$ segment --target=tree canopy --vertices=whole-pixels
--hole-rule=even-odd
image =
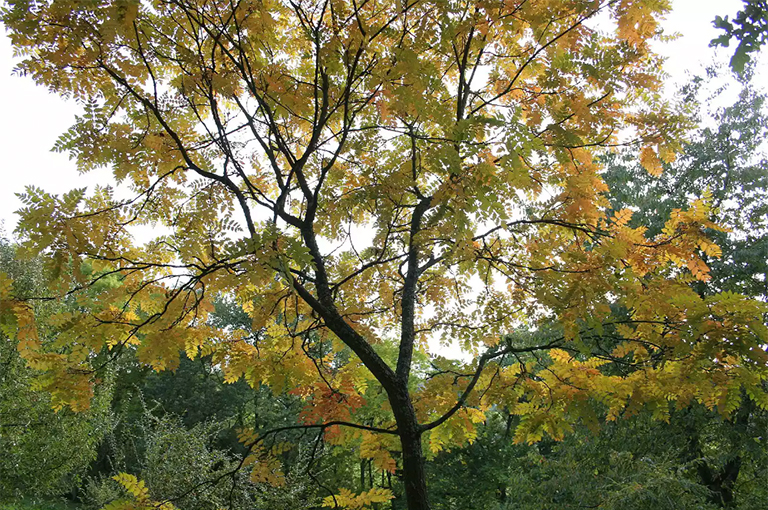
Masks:
[[[515,442],[564,437],[576,420],[595,424],[600,409],[611,420],[648,408],[660,420],[669,416],[671,401],[682,407],[696,401],[729,416],[746,395],[766,408],[765,304],[731,292],[702,296],[690,284],[710,278],[706,259],[721,254],[706,232],[716,229],[711,195],[672,211],[659,233],[630,225],[632,209],[612,210],[597,151],[623,144],[637,144],[645,170],[657,176],[674,157],[688,123],[660,95],[662,61],[649,50],[667,3],[656,0],[559,1],[181,0],[83,2],[11,0],[1,15],[22,61],[17,69],[59,94],[80,100],[86,111],[55,147],[72,155],[82,172],[108,165],[119,188],[76,189],[60,198],[32,186],[24,193],[19,232],[29,255],[42,255],[55,279],[44,299],[70,299],[75,310],[50,315],[44,322],[57,333],[41,336],[30,299],[14,294],[8,275],[0,274],[4,332],[11,333],[58,408],[87,409],[101,370],[126,350],[157,370],[176,370],[180,354],[211,357],[229,382],[241,379],[301,398],[306,403],[296,428],[315,430],[331,444],[352,444],[382,472],[401,471],[409,510],[429,508],[423,456],[473,439],[484,412],[498,405],[520,416]],[[278,440],[286,428],[242,432],[253,480],[281,484],[284,479],[277,457],[290,446]],[[212,319],[215,298],[232,295],[250,321],[247,327],[223,326]],[[360,508],[391,497],[376,487],[359,495],[346,490],[328,497],[326,505]],[[133,476],[119,478],[141,504],[151,504],[146,488]],[[133,242],[136,226],[153,227],[157,235],[144,245]],[[451,361],[440,353],[447,344],[462,348],[466,358]],[[614,21],[604,28],[594,20],[602,14]]]

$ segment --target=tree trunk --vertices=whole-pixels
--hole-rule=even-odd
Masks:
[[[696,468],[703,482],[711,492],[709,501],[722,508],[733,506],[734,498],[733,488],[737,480],[740,471],[741,463],[741,457],[737,456],[730,460],[720,469],[712,469],[706,461],[702,460]]]
[[[421,446],[421,432],[415,430],[415,433],[401,433],[400,437],[403,454],[403,468],[402,473],[408,510],[429,510],[429,505],[426,482],[425,464]]]
[[[388,396],[396,421],[402,449],[402,474],[408,510],[430,510],[426,481],[425,462],[422,451],[421,438],[422,432],[419,427],[413,406],[405,384],[401,384],[397,389]]]

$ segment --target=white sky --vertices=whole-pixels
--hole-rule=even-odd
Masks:
[[[22,206],[15,193],[23,191],[25,185],[34,185],[54,194],[60,194],[75,187],[92,186],[98,182],[109,182],[109,172],[105,170],[80,176],[66,154],[54,153],[50,151],[59,135],[70,127],[79,108],[72,102],[66,102],[33,83],[31,79],[10,75],[14,64],[9,40],[0,34],[0,158],[0,223],[4,223],[4,232],[10,236],[17,223],[13,212]],[[666,68],[674,83],[680,84],[686,81],[687,73],[697,71],[712,61],[715,51],[708,47],[709,41],[720,34],[710,24],[716,15],[734,15],[741,6],[741,0],[673,0],[673,8],[663,25],[667,33],[679,32],[682,37],[657,48],[658,52],[668,57]],[[717,51],[720,60],[726,61],[734,48]],[[760,61],[762,71],[768,68],[765,56]],[[761,72],[760,75],[768,76],[768,72]]]

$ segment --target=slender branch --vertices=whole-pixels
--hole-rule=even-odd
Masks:
[[[467,400],[474,389],[481,376],[484,369],[489,361],[502,357],[508,354],[517,354],[550,349],[560,346],[563,340],[559,339],[547,344],[523,348],[517,348],[510,346],[498,351],[489,351],[480,356],[477,367],[467,387],[462,393],[455,404],[446,412],[441,416],[433,421],[419,426],[419,430],[422,432],[430,430],[439,426],[449,419],[460,409],[465,406]]]

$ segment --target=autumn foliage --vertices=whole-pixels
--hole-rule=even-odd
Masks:
[[[660,96],[660,60],[648,49],[667,2],[641,1],[266,0],[42,1],[9,1],[2,17],[23,60],[17,69],[59,94],[81,101],[85,111],[55,147],[72,155],[82,172],[107,165],[117,182],[56,197],[34,187],[24,192],[19,231],[30,254],[44,256],[55,279],[48,296],[72,301],[77,309],[47,319],[56,335],[39,336],[32,303],[14,297],[8,278],[0,274],[3,325],[58,406],[86,409],[101,369],[127,349],[157,370],[175,370],[181,355],[212,355],[226,377],[300,397],[307,403],[299,426],[321,430],[329,443],[353,445],[381,471],[403,470],[409,509],[428,509],[422,455],[474,440],[474,427],[493,406],[520,416],[515,442],[563,437],[577,420],[597,425],[602,412],[611,420],[647,409],[663,420],[671,407],[698,401],[728,416],[745,395],[766,409],[765,304],[729,292],[703,298],[689,284],[709,278],[706,260],[720,253],[707,236],[713,206],[706,196],[673,213],[658,236],[629,226],[632,210],[611,211],[597,153],[620,144],[638,144],[643,165],[654,175],[673,159],[687,124]],[[243,432],[254,480],[280,484],[278,431]],[[218,328],[210,321],[214,296],[233,296],[252,321],[251,328]],[[365,494],[341,493],[325,503],[359,509],[388,499],[389,495],[374,489]],[[136,226],[156,229],[150,242],[135,243]],[[137,480],[122,477],[139,498],[150,498]],[[466,354],[456,361],[439,354],[449,344]]]

